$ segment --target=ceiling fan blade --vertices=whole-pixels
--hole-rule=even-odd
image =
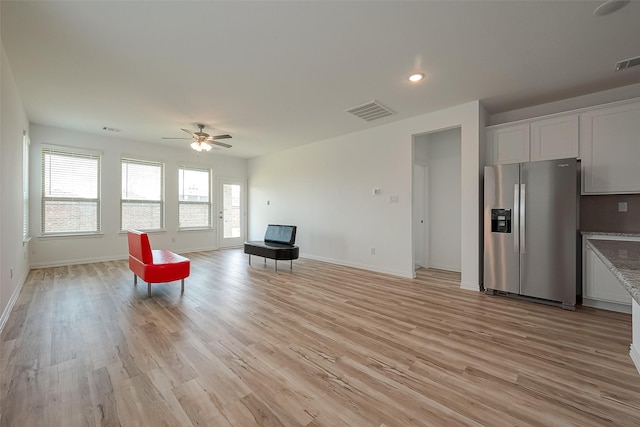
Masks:
[[[187,133],[193,137],[196,137],[196,135],[192,132],[186,129],[182,128],[181,129],[181,130]]]
[[[232,136],[227,134],[223,134],[225,135],[217,135],[212,137],[212,139],[218,140],[219,139],[228,139],[232,138]]]
[[[210,144],[212,144],[223,147],[227,148],[231,148],[233,146],[225,143],[223,143],[213,140],[214,141],[209,141]]]
[[[185,138],[177,137],[179,138],[167,137],[163,137],[160,139],[165,139],[178,140],[176,139],[185,140],[190,140],[194,138]]]

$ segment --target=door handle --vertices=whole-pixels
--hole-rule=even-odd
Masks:
[[[526,205],[526,185],[521,183],[520,202],[520,228],[519,226],[520,234],[520,253],[524,254],[526,247],[526,240],[525,242],[526,234],[526,211],[525,213]]]
[[[518,232],[516,232],[519,228],[519,214],[520,210],[519,199],[519,188],[518,184],[514,184],[514,206],[512,219],[513,225],[512,229],[514,246],[514,252],[519,252],[519,236]]]

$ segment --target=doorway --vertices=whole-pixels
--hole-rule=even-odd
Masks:
[[[416,270],[422,267],[461,272],[462,239],[461,232],[461,127],[449,129],[414,136],[413,207],[412,233],[413,237],[413,262]]]
[[[244,243],[246,234],[246,203],[245,186],[244,181],[235,179],[221,178],[218,181],[217,197],[218,215],[218,245],[220,249],[239,247]]]

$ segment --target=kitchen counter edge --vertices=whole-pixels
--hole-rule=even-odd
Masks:
[[[581,235],[586,236],[601,236],[624,237],[636,237],[640,238],[640,233],[620,232],[611,232],[591,231],[580,231]]]

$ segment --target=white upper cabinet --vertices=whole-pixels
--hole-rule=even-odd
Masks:
[[[487,138],[486,143],[487,153],[487,164],[494,165],[499,164],[520,163],[529,161],[529,147],[530,141],[529,124],[526,123],[489,129],[486,134]]]
[[[582,160],[582,194],[621,193],[633,193],[640,192],[640,102],[635,102],[601,108],[585,112],[580,115],[580,152]]]
[[[532,121],[531,126],[530,160],[533,161],[558,159],[567,158],[577,158],[579,155],[579,136],[578,114],[573,114]]]
[[[500,125],[489,128],[486,135],[487,163],[491,165],[568,158],[577,158],[579,154],[579,129],[578,114],[571,114],[530,121],[511,125]]]

